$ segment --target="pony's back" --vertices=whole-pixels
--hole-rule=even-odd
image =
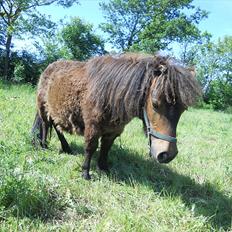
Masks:
[[[46,96],[47,91],[49,83],[49,82],[51,83],[54,79],[59,77],[60,75],[57,73],[66,72],[68,73],[71,70],[84,64],[82,62],[74,61],[65,61],[61,60],[59,61],[53,62],[52,64],[48,65],[48,66],[41,75],[39,81],[37,89],[37,96],[40,96],[41,100]]]

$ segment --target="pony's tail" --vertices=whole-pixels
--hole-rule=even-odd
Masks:
[[[36,147],[37,147],[39,143],[41,146],[43,133],[42,124],[42,118],[40,117],[38,112],[36,112],[36,113],[33,125],[31,132],[32,140],[32,144]]]
[[[42,125],[43,124],[43,120],[40,116],[38,112],[37,111],[35,117],[31,132],[32,140],[32,144],[37,147],[39,143],[43,148],[44,143],[43,145],[42,143],[43,139],[43,134],[47,134],[49,131],[50,137],[49,135],[49,139],[51,138],[52,124],[52,122],[47,122],[47,126],[46,127],[48,131],[44,133],[44,129]]]

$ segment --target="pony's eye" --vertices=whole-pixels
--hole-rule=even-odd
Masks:
[[[159,105],[158,106],[158,101],[156,100],[154,101],[153,102],[153,108],[156,109],[157,109]]]

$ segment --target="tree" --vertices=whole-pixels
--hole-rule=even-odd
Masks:
[[[192,46],[186,56],[188,60],[191,64],[196,66],[198,79],[200,80],[203,88],[204,94],[204,99],[206,103],[210,103],[214,109],[219,109],[224,110],[227,108],[232,106],[232,36],[226,36],[222,39],[218,39],[217,43],[214,43],[208,39],[203,44],[199,44]]]
[[[32,53],[28,53],[30,52],[23,50],[19,52],[13,52],[11,65],[13,66],[10,70],[12,73],[12,81],[25,83],[29,83],[34,85],[37,84],[38,79],[41,72],[44,67],[43,62],[37,59],[36,55]]]
[[[65,48],[70,52],[72,56],[71,58],[73,58],[79,60],[84,60],[94,55],[100,54],[100,55],[105,53],[104,46],[104,42],[99,36],[94,33],[93,29],[93,25],[83,22],[80,18],[76,17],[72,18],[70,23],[66,24],[61,31],[60,36]]]
[[[6,29],[5,25],[2,19],[0,17],[0,46],[3,47],[5,43],[5,36],[4,36]]]
[[[219,39],[217,43],[213,45],[206,55],[208,57],[205,59],[202,57],[201,65],[202,63],[203,67],[199,67],[199,72],[200,70],[203,77],[207,77],[208,85],[207,91],[205,94],[205,99],[216,109],[225,110],[230,107],[232,107],[232,36],[227,36],[222,39]],[[212,75],[209,77],[205,68],[204,67],[208,64],[208,70],[213,70]]]
[[[201,32],[200,38],[197,40],[191,38],[187,38],[180,43],[179,50],[180,50],[179,54],[179,58],[182,63],[188,66],[192,66],[196,65],[195,60],[197,52],[198,54],[198,49],[203,48],[203,45],[208,45],[204,48],[206,49],[211,44],[211,40],[212,36],[211,34],[207,32],[203,32],[202,34]]]
[[[2,25],[5,31],[0,28],[1,33],[0,35],[6,40],[2,43],[5,47],[5,56],[4,73],[4,77],[8,79],[10,56],[13,36],[17,36],[19,37],[28,33],[35,34],[35,32],[38,34],[45,31],[55,25],[44,15],[40,14],[37,10],[38,7],[48,5],[55,3],[61,5],[65,7],[70,7],[73,3],[77,3],[79,0],[0,0],[0,17]]]
[[[147,13],[147,0],[112,0],[108,3],[103,2],[99,4],[104,14],[104,16],[107,22],[100,25],[100,28],[109,35],[109,41],[112,45],[121,50],[128,50],[134,43],[139,42],[139,34],[144,28],[146,24],[150,21],[150,17]]]
[[[34,44],[37,50],[37,54],[43,64],[44,68],[48,66],[51,63],[57,60],[62,59],[71,59],[71,55],[68,52],[66,48],[64,48],[64,47],[61,40],[60,33],[56,27],[56,30],[50,32],[45,34],[42,36],[40,41],[35,41]]]
[[[207,12],[195,7],[190,3],[194,0],[177,0],[173,1],[165,0],[110,0],[110,3],[101,3],[100,5],[105,15],[106,23],[101,24],[101,29],[109,35],[109,40],[113,45],[122,50],[126,50],[130,49],[141,50],[149,52],[154,52],[160,49],[164,49],[173,41],[181,42],[187,38],[197,39],[200,38],[200,31],[197,27],[198,23],[207,16]]]

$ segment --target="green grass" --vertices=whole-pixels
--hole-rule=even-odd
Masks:
[[[83,137],[66,135],[76,155],[59,154],[60,145],[54,133],[51,140],[48,151],[35,150],[30,143],[30,130],[35,116],[35,91],[31,86],[7,85],[0,82],[0,231],[123,231],[162,231],[176,231],[180,232],[193,231],[232,231],[232,115],[208,110],[191,109],[183,114],[178,126],[178,145],[179,153],[176,159],[167,165],[159,165],[148,156],[147,141],[143,134],[140,120],[133,120],[126,128],[121,138],[117,139],[110,153],[110,161],[111,175],[107,176],[97,171],[96,167],[96,159],[93,159],[91,173],[94,180],[86,181],[81,178],[81,165],[83,161]]]

